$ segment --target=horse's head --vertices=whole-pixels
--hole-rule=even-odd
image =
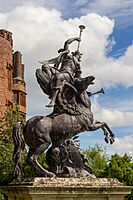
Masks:
[[[89,85],[93,84],[93,82],[95,78],[94,76],[86,76],[88,77],[78,79],[75,81],[75,85],[74,85],[78,92],[81,93],[86,90]]]

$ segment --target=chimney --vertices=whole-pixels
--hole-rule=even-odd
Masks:
[[[14,78],[21,79],[19,80],[24,80],[24,65],[22,63],[22,54],[18,51],[16,51],[13,56],[13,60],[14,72]]]

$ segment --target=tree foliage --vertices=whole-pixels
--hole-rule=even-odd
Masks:
[[[13,153],[13,149],[12,132],[13,124],[18,121],[21,121],[22,119],[22,118],[19,112],[17,106],[15,110],[7,110],[4,114],[4,115],[0,117],[0,185],[6,185],[11,181],[13,177],[12,173],[13,169],[12,157]],[[0,192],[0,199],[2,200],[6,200],[7,198],[7,197],[4,193]]]
[[[4,116],[0,118],[0,185],[4,185],[8,183],[12,178],[13,163],[12,162],[13,147],[12,134],[12,128],[14,123],[18,121],[22,120],[20,113],[19,113],[17,108],[14,110],[7,110],[4,115]]]
[[[109,164],[106,169],[105,172],[107,175],[107,176],[111,177],[116,178],[121,182],[125,183],[127,185],[133,185],[133,164],[132,157],[130,157],[130,156],[126,154],[123,156],[121,156],[117,154],[113,155],[112,154]]]
[[[112,178],[116,178],[121,182],[127,185],[132,186],[133,186],[133,162],[132,157],[126,154],[123,155],[125,156],[121,156],[117,154],[113,155],[112,155],[109,163],[106,169],[105,170],[105,176],[111,177]],[[125,197],[125,200],[133,200],[133,192],[132,190],[131,194],[127,195],[127,197]]]
[[[87,149],[82,153],[86,156],[87,160],[87,164],[92,168],[92,174],[93,172],[96,176],[97,177],[103,177],[116,178],[121,182],[127,185],[129,185],[133,186],[133,158],[130,156],[126,154],[122,156],[117,154],[111,156],[111,158],[108,157],[106,153],[106,149],[99,145],[95,145],[95,146],[96,147]],[[133,192],[132,190],[131,194],[127,195],[125,198],[125,200],[133,200]]]
[[[83,151],[83,153],[85,156],[87,160],[87,165],[92,169],[92,173],[97,177],[103,177],[104,172],[106,167],[107,167],[108,161],[109,160],[104,147],[97,144],[96,143],[95,147],[91,148],[93,147],[90,147],[87,149]]]

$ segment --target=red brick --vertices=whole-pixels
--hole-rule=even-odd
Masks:
[[[14,92],[18,94],[19,98],[21,98],[21,93],[22,94],[25,94],[22,96],[25,96],[25,100],[26,100],[25,91],[26,90],[25,85],[26,85],[24,79],[24,66],[22,63],[22,54],[19,52],[18,51],[13,54],[12,48],[13,44],[12,35],[13,34],[6,30],[1,29],[3,30],[0,30],[0,107],[1,105],[0,112],[0,116],[4,115],[3,114],[9,106],[13,106],[14,100]],[[19,108],[20,106],[20,112],[22,112],[22,115],[25,116],[26,114],[26,105],[21,105],[21,99],[20,100],[20,104],[18,103]],[[18,85],[19,83],[19,87],[16,87],[19,89],[15,89],[17,83]],[[22,87],[22,92],[21,90]]]

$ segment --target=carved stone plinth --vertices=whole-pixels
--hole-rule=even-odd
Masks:
[[[60,199],[66,200],[64,199],[71,200],[123,200],[125,195],[129,194],[131,190],[131,187],[125,186],[117,180],[115,179],[99,179],[79,178],[36,178],[32,179],[29,179],[21,180],[21,182],[13,181],[10,185],[5,187],[1,187],[4,192],[8,196],[8,200],[62,200]]]

